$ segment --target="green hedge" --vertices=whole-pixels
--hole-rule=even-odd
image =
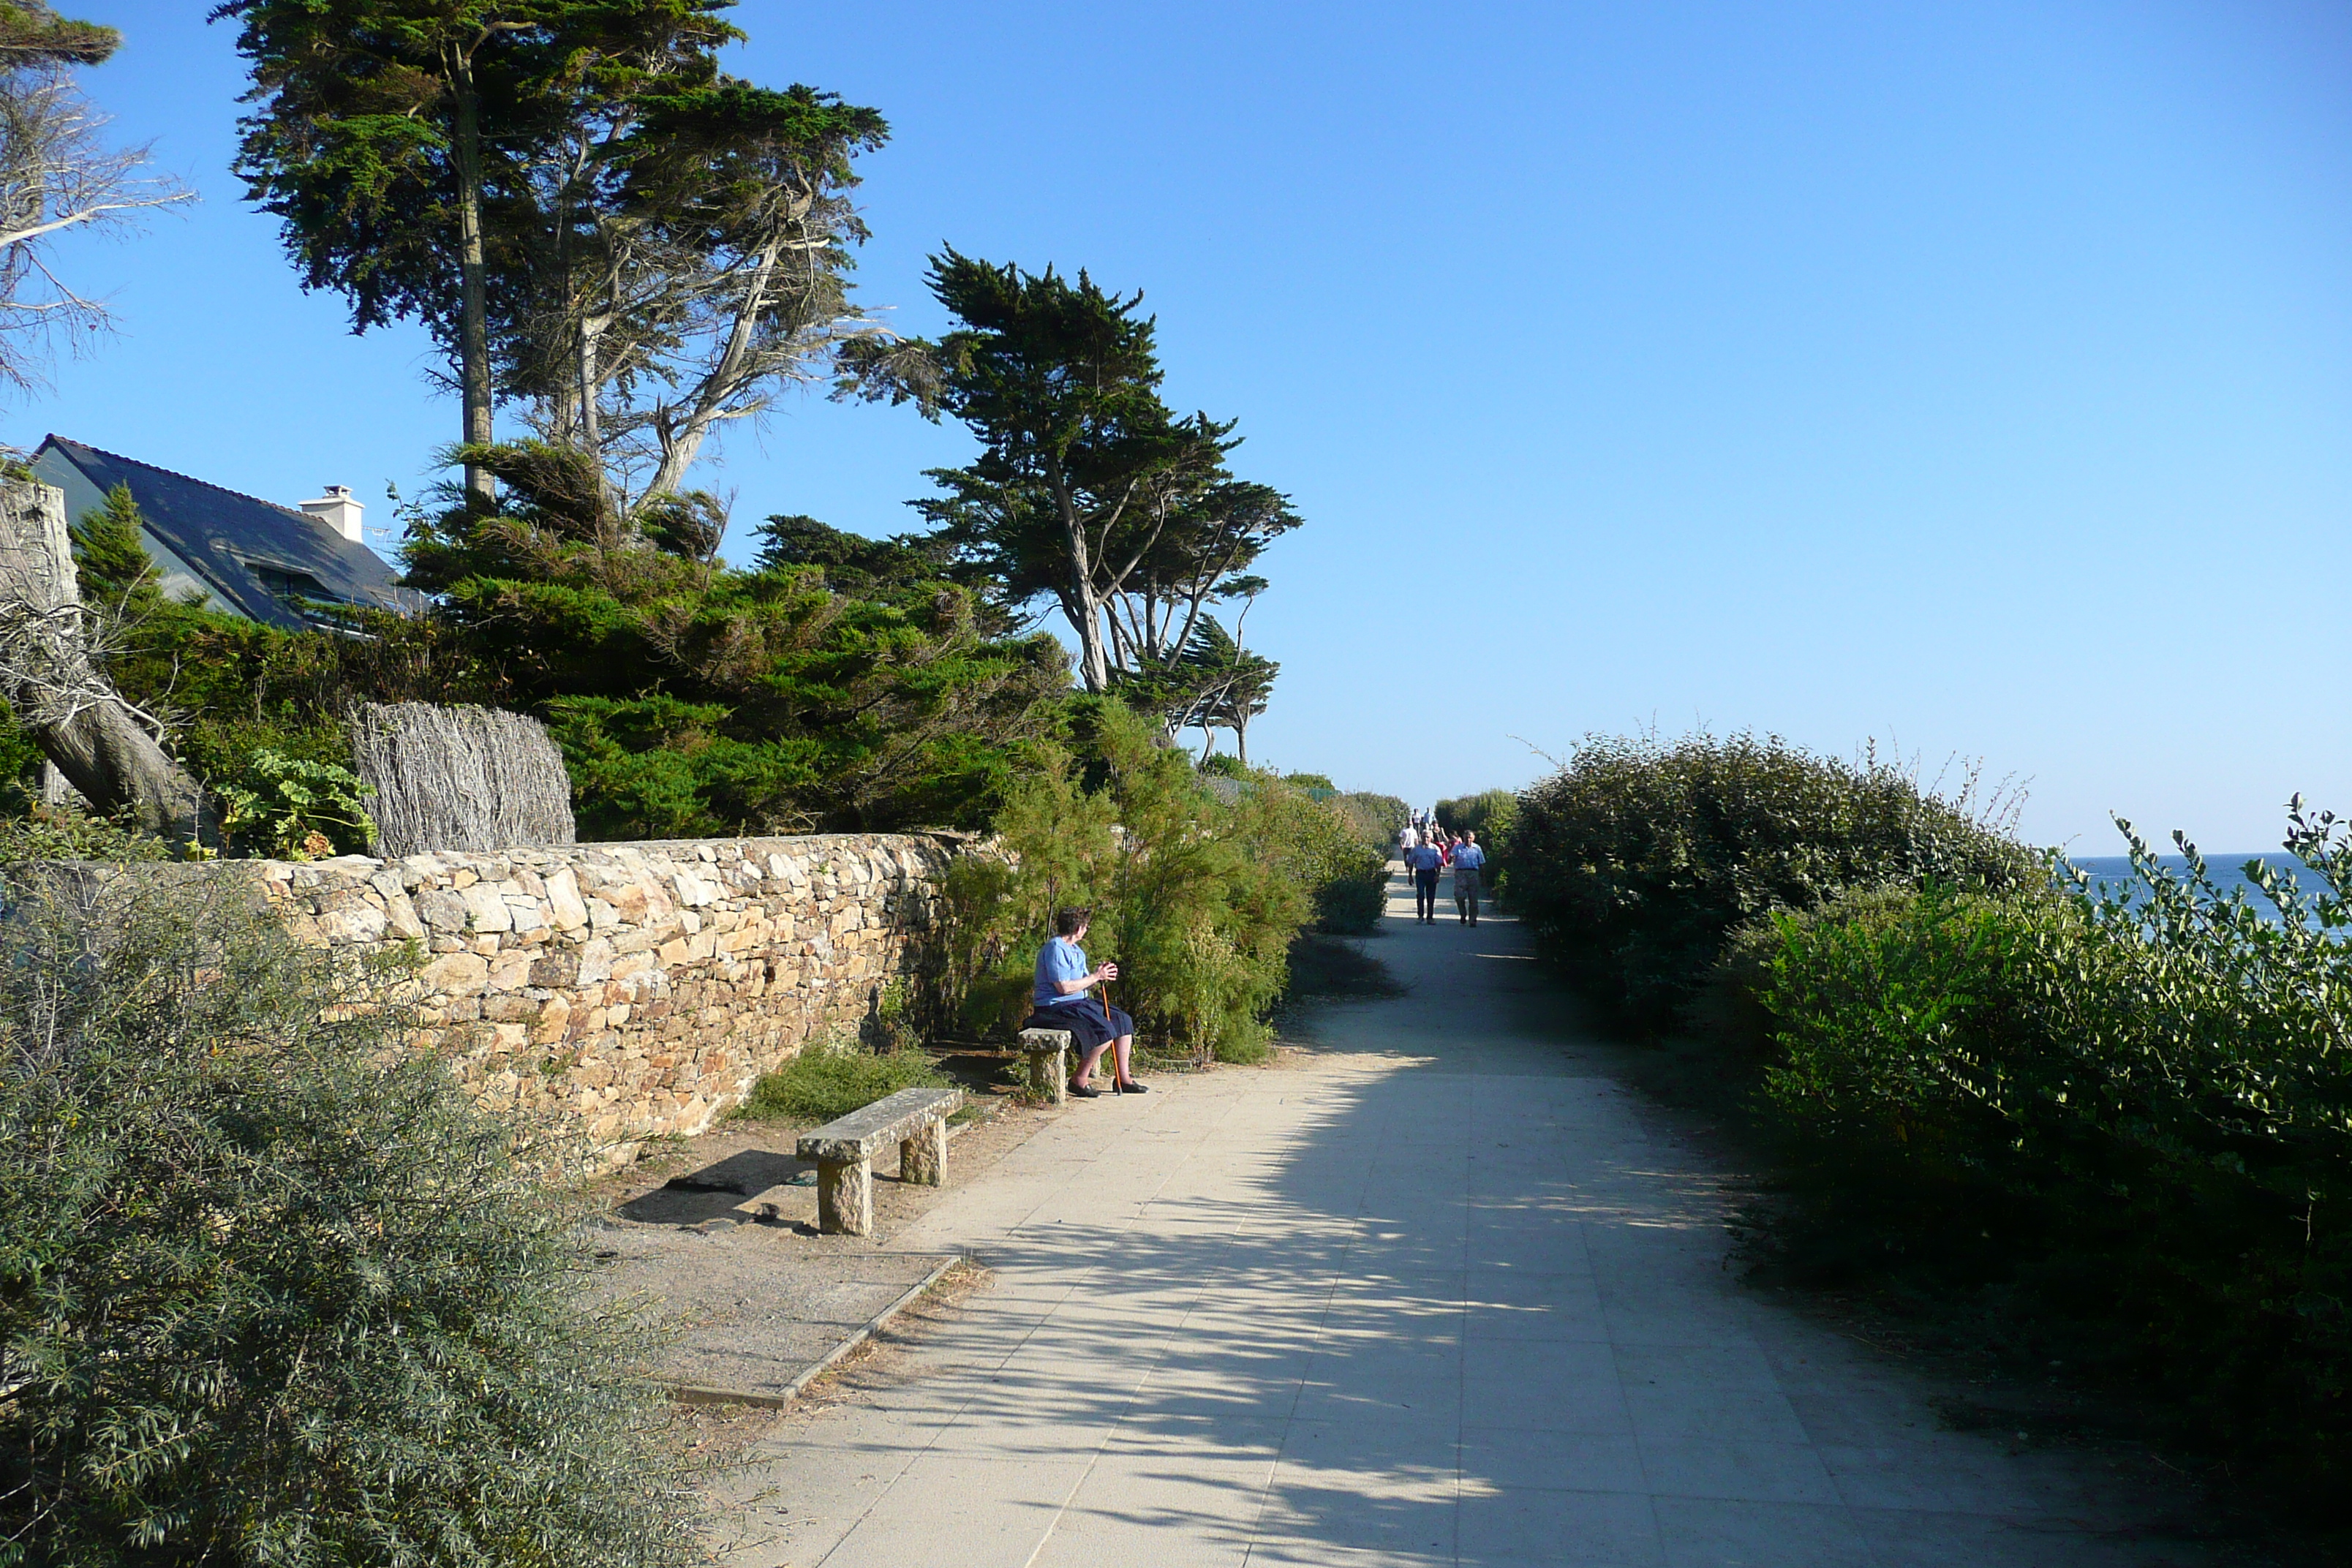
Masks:
[[[1675,741],[1589,737],[1562,771],[1522,792],[1496,847],[1514,909],[1530,924],[1546,951],[1588,989],[1643,1026],[1664,1026],[1693,994],[1733,930],[1777,910],[1813,908],[1847,889],[1934,879],[1964,885],[2020,886],[2039,875],[2037,858],[1979,817],[1968,795],[1947,800],[1921,788],[1907,773],[1875,762],[1851,763],[1816,756],[1775,737],[1697,735]]]
[[[2352,1522],[2352,846],[2333,820],[2298,816],[2288,841],[2326,889],[2308,896],[2275,880],[2277,910],[2221,894],[2197,861],[2187,876],[2170,874],[2132,837],[2138,897],[2099,900],[2053,890],[1989,895],[1942,888],[1780,921],[1760,994],[1780,1048],[1767,1076],[1768,1104],[1787,1135],[1794,1198],[1777,1242],[1784,1258],[1816,1278],[1907,1277],[1917,1290],[2000,1292],[2020,1336],[2045,1336],[2070,1364],[2177,1405],[2203,1438],[2338,1525]]]

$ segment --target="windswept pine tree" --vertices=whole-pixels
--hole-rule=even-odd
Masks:
[[[964,421],[984,449],[970,466],[928,471],[940,493],[914,502],[961,562],[1013,608],[1049,602],[1058,608],[1078,647],[1078,673],[1089,692],[1118,690],[1182,723],[1183,660],[1209,605],[1233,595],[1229,582],[1301,521],[1277,490],[1234,479],[1223,461],[1237,443],[1234,422],[1175,415],[1162,400],[1155,320],[1138,314],[1142,296],[1109,293],[1082,271],[1073,282],[1050,268],[1036,274],[950,249],[931,258],[930,289],[962,325],[934,342],[912,345],[856,345],[847,353],[865,395],[912,402]]]

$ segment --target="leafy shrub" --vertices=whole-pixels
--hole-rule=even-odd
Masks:
[[[1994,894],[1937,886],[1780,920],[1761,994],[1782,1051],[1767,1074],[1768,1105],[1787,1134],[1796,1204],[1776,1239],[1782,1258],[1817,1277],[1908,1277],[1922,1293],[1999,1289],[2019,1331],[2064,1338],[2067,1361],[2179,1403],[2202,1435],[2343,1523],[2352,1488],[2352,846],[2335,819],[2297,810],[2287,843],[2326,889],[2310,895],[2256,864],[2247,868],[2276,909],[2221,894],[2192,849],[2187,874],[2168,873],[2126,826],[2139,896],[2098,900],[2028,888]]]
[[[1496,789],[1461,798],[1440,800],[1434,808],[1439,827],[1448,832],[1475,833],[1487,855],[1484,883],[1497,900],[1507,896],[1510,885],[1503,852],[1510,827],[1517,814],[1517,796],[1510,791]]]
[[[1340,792],[1328,803],[1347,819],[1359,840],[1381,851],[1384,857],[1394,845],[1397,832],[1411,819],[1411,807],[1400,797],[1366,792]]]
[[[1440,800],[1434,807],[1439,826],[1449,832],[1477,833],[1482,843],[1492,844],[1517,814],[1517,795],[1509,790],[1496,789],[1464,797]]]
[[[996,826],[1003,858],[965,859],[949,873],[953,953],[948,983],[971,1026],[992,1033],[1009,1031],[1028,1010],[1035,956],[1056,908],[1079,904],[1094,910],[1087,953],[1121,963],[1114,1000],[1136,1016],[1146,1043],[1166,1048],[1209,1051],[1224,1060],[1255,1060],[1265,1051],[1265,1014],[1284,988],[1288,944],[1313,916],[1312,878],[1327,863],[1313,845],[1297,841],[1320,807],[1278,784],[1257,780],[1228,804],[1209,791],[1189,757],[1157,743],[1153,727],[1113,700],[1089,708],[1093,759],[1041,746],[1035,764],[1010,787]]]
[[[304,860],[341,854],[364,853],[375,840],[376,827],[363,803],[369,789],[349,767],[288,756],[273,749],[260,749],[250,754],[237,783],[215,786],[225,828],[235,844],[247,853]]]
[[[818,1122],[829,1121],[907,1088],[946,1085],[947,1080],[920,1049],[904,1048],[877,1054],[846,1041],[814,1042],[778,1070],[763,1075],[756,1083],[739,1114],[750,1118],[779,1117]]]
[[[1197,765],[1200,772],[1205,774],[1238,780],[1246,780],[1253,776],[1253,773],[1247,764],[1235,756],[1225,753],[1216,753],[1202,758]]]
[[[1277,784],[1269,779],[1239,809],[1242,829],[1252,839],[1265,868],[1308,892],[1313,903],[1315,929],[1328,934],[1365,934],[1376,930],[1385,908],[1387,873],[1385,852],[1363,843],[1346,816],[1285,781]]]
[[[581,1306],[575,1216],[541,1180],[559,1152],[474,1106],[439,1059],[403,1049],[401,1016],[382,1005],[381,975],[352,975],[324,952],[295,946],[241,888],[160,868],[136,876],[12,873],[0,934],[0,1560],[27,1563],[326,1563],[682,1564],[699,1558],[695,1522],[625,1322]]]
[[[172,859],[172,846],[137,827],[126,814],[116,817],[98,816],[69,806],[50,807],[35,799],[26,807],[24,815],[0,818],[0,867],[26,865],[36,861],[153,862]]]
[[[1811,910],[1846,889],[1930,879],[1991,888],[2017,887],[2040,877],[2037,858],[1981,816],[1970,787],[1948,799],[1923,789],[1908,773],[1872,759],[1854,764],[1814,756],[1776,737],[1696,735],[1670,743],[1645,739],[1589,737],[1562,771],[1522,793],[1500,847],[1514,907],[1573,976],[1638,1024],[1660,1024],[1693,992],[1732,930],[1778,909]]]

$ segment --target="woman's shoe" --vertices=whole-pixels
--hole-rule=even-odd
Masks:
[[[1068,1094],[1075,1098],[1101,1098],[1102,1091],[1072,1080],[1067,1086]]]
[[[1131,1079],[1122,1082],[1115,1080],[1114,1092],[1121,1094],[1140,1094],[1148,1092],[1147,1087],[1137,1081]]]

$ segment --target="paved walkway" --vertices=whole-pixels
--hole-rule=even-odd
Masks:
[[[2204,1560],[2132,1529],[2139,1514],[2094,1463],[1940,1429],[1911,1381],[1837,1337],[1746,1292],[1724,1265],[1723,1201],[1696,1156],[1560,1035],[1549,987],[1511,922],[1414,927],[1401,899],[1377,950],[1417,990],[1407,1000],[1335,1006],[1317,1021],[1318,1053],[1297,1068],[1163,1079],[1147,1098],[1080,1103],[891,1244],[906,1250],[978,1249],[994,1281],[898,1360],[883,1387],[782,1424],[741,1490],[752,1531],[740,1563],[834,1568],[1433,1564],[2148,1564]]]

